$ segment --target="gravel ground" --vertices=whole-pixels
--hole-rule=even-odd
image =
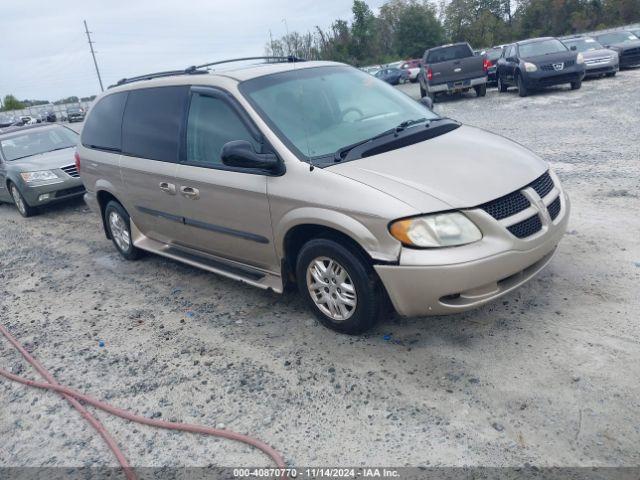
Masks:
[[[550,266],[532,282],[497,302],[472,312],[452,316],[408,319],[390,318],[365,337],[341,336],[318,325],[295,294],[276,295],[152,255],[137,262],[124,262],[104,236],[98,220],[81,201],[53,207],[35,218],[23,220],[12,205],[0,205],[0,320],[64,383],[142,415],[199,423],[252,433],[279,449],[291,465],[443,465],[636,466],[640,464],[640,244],[640,70],[621,72],[616,78],[585,82],[579,92],[560,87],[524,99],[490,90],[484,99],[471,94],[437,103],[437,112],[515,139],[543,156],[558,172],[574,204],[569,230]],[[115,466],[115,460],[93,431],[61,397],[0,380],[0,466]],[[154,430],[97,413],[136,466],[268,465],[262,454],[233,442]],[[0,339],[0,365],[22,375],[35,376],[4,340]],[[417,84],[401,87],[417,97]]]

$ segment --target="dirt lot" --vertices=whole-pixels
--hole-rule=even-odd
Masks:
[[[221,426],[254,434],[278,448],[291,465],[443,465],[638,466],[640,462],[640,90],[640,70],[621,72],[616,78],[585,82],[580,92],[559,88],[522,99],[515,91],[499,95],[495,89],[479,100],[472,94],[436,103],[438,113],[511,137],[534,150],[554,166],[574,202],[569,231],[550,266],[534,281],[498,302],[476,311],[453,316],[409,319],[391,318],[364,337],[341,336],[318,325],[294,294],[278,296],[152,255],[133,263],[122,260],[104,236],[98,220],[81,201],[51,208],[34,218],[23,220],[12,205],[0,205],[0,319],[62,382],[143,415]],[[60,397],[1,380],[0,385],[0,466],[115,465],[115,460],[93,431]],[[117,437],[134,465],[267,465],[265,456],[232,442],[158,431],[100,414],[96,414]],[[4,340],[0,340],[0,365],[23,375],[34,375]],[[416,84],[401,87],[416,96]]]

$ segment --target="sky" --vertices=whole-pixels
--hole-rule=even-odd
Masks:
[[[337,18],[351,20],[352,0],[124,0],[37,0],[3,1],[0,23],[0,98],[10,93],[21,99],[41,99],[53,101],[73,95],[81,97],[99,93],[100,89],[82,21],[87,20],[105,88],[122,78],[157,71],[180,68],[227,58],[262,55],[271,30],[275,39],[294,29],[302,33],[319,26],[326,29]],[[375,12],[385,0],[367,0]]]

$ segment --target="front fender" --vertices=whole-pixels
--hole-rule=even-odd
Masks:
[[[314,207],[299,207],[286,213],[275,226],[274,230],[275,242],[277,253],[280,258],[284,258],[284,242],[286,234],[293,228],[299,225],[318,225],[334,229],[350,237],[364,249],[373,259],[385,262],[394,262],[398,260],[402,246],[386,232],[386,221],[380,218],[370,220],[375,228],[370,228],[355,218],[338,211]],[[378,238],[383,238],[382,243]],[[384,234],[380,231],[384,229]],[[377,235],[372,230],[376,231]]]

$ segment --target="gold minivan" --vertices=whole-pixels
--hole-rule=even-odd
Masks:
[[[435,315],[460,312],[494,300],[530,280],[551,260],[569,219],[569,199],[549,166],[531,151],[500,136],[444,118],[385,83],[357,69],[335,62],[268,61],[264,63],[238,66],[209,65],[122,80],[98,98],[87,115],[75,159],[87,191],[85,200],[102,218],[106,234],[125,258],[133,260],[144,250],[280,293],[288,283],[294,284],[323,324],[340,332],[359,333],[369,329],[391,305],[403,316]]]

